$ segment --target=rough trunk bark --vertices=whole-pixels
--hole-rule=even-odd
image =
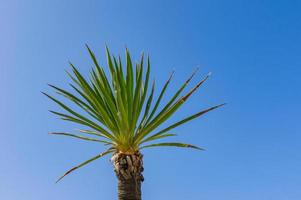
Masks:
[[[112,162],[114,166],[114,170],[118,179],[118,200],[141,200],[141,183],[144,179],[142,174],[143,170],[143,163],[142,159],[143,155],[138,152],[134,154],[115,153],[112,158]]]

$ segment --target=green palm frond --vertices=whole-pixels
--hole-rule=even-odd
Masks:
[[[186,147],[202,149],[193,145],[172,142],[160,143],[152,143],[142,146],[142,144],[156,141],[163,138],[168,138],[176,135],[169,131],[202,115],[223,105],[214,106],[187,117],[163,129],[156,133],[152,132],[162,126],[191,96],[208,78],[210,74],[200,81],[186,94],[182,94],[184,90],[195,75],[197,70],[188,78],[166,103],[162,105],[162,100],[172,79],[174,72],[172,72],[159,93],[157,99],[154,99],[155,95],[155,81],[150,81],[150,70],[151,66],[149,56],[145,62],[143,53],[138,63],[133,63],[128,49],[126,49],[125,57],[126,63],[123,65],[120,57],[116,57],[111,55],[107,47],[106,48],[107,63],[110,76],[106,74],[104,68],[99,64],[93,51],[87,46],[88,51],[94,65],[89,78],[85,78],[74,65],[70,63],[72,73],[67,72],[72,81],[71,87],[73,92],[49,84],[59,95],[73,103],[75,106],[69,106],[64,102],[48,94],[44,93],[50,99],[60,106],[63,111],[49,111],[64,120],[76,123],[90,130],[80,130],[81,135],[63,132],[56,132],[51,134],[67,136],[83,140],[99,142],[111,148],[103,154],[99,155],[68,171],[64,176],[86,164],[104,155],[114,151],[126,153],[133,153],[143,148],[165,146]],[[77,112],[73,107],[78,108]],[[94,137],[86,137],[86,135],[92,136]]]
[[[106,144],[112,144],[111,142],[103,140],[95,139],[96,138],[91,138],[87,137],[74,134],[61,132],[52,132],[49,134],[58,135],[69,136],[75,138],[77,138],[83,140],[98,142]]]
[[[84,166],[97,159],[104,156],[105,155],[111,153],[115,151],[115,149],[111,148],[110,148],[104,152],[97,155],[91,158],[76,166],[67,171],[67,172],[56,181],[56,183],[58,182],[66,176],[72,172]]]
[[[180,143],[172,142],[170,143],[159,143],[143,146],[142,145],[141,149],[153,147],[163,146],[170,147],[176,147],[189,148],[193,148],[199,150],[205,150],[202,148],[198,147],[194,145]]]

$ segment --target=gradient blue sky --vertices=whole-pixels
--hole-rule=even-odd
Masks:
[[[0,199],[6,200],[101,199],[116,199],[116,180],[108,157],[103,158],[69,176],[59,184],[54,184],[56,178],[66,170],[103,150],[98,144],[79,141],[69,138],[47,135],[51,131],[68,131],[78,127],[73,124],[67,124],[48,113],[48,109],[58,107],[41,95],[40,91],[50,91],[46,84],[51,83],[64,87],[69,81],[64,71],[68,66],[69,60],[76,64],[85,75],[89,70],[91,63],[84,45],[88,43],[104,64],[104,44],[108,45],[114,54],[123,54],[125,45],[129,48],[136,60],[143,50],[150,54],[153,66],[152,72],[158,83],[162,83],[173,69],[177,72],[169,94],[191,73],[196,66],[200,66],[199,79],[211,70],[213,73],[212,77],[189,101],[169,123],[205,107],[224,102],[229,105],[175,130],[181,140],[199,145],[208,150],[204,152],[190,150],[161,148],[144,151],[145,159],[145,181],[142,188],[144,200],[188,199],[195,200],[255,200],[294,200],[301,199],[301,138],[300,107],[301,65],[301,1],[279,1],[275,0],[233,1],[210,0],[194,1],[123,1],[76,1],[0,0],[0,124],[1,128],[0,151]]]

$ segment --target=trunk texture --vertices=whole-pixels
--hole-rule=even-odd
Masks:
[[[143,170],[143,163],[142,159],[143,155],[138,152],[134,154],[115,153],[112,158],[112,162],[114,166],[114,170],[118,179],[118,200],[141,200],[141,183],[144,179],[142,174]]]

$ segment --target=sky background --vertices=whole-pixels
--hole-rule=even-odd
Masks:
[[[125,46],[129,48],[135,61],[142,51],[151,55],[152,77],[156,78],[157,86],[161,88],[171,71],[175,69],[175,76],[166,97],[167,99],[198,65],[200,69],[193,84],[211,71],[212,77],[186,104],[168,124],[196,111],[219,103],[228,102],[226,106],[206,115],[175,130],[179,135],[178,140],[195,144],[203,147],[207,150],[203,152],[188,149],[160,148],[143,151],[145,164],[145,181],[142,187],[144,200],[188,199],[195,200],[294,200],[301,199],[301,138],[300,107],[301,95],[300,91],[301,81],[301,2],[292,0],[288,1],[269,0],[237,1],[207,0],[197,1],[145,1],[125,0],[77,1],[0,0],[0,137],[0,199],[6,200],[99,199],[117,199],[116,179],[109,161],[109,156],[98,160],[65,178],[61,183],[55,184],[56,178],[73,166],[101,152],[104,148],[96,144],[65,137],[47,135],[52,131],[71,131],[77,128],[76,124],[71,124],[61,121],[46,110],[59,108],[39,92],[44,91],[54,94],[47,86],[47,82],[65,88],[70,81],[64,70],[69,69],[68,61],[72,61],[83,74],[87,74],[92,64],[84,45],[88,43],[97,55],[101,63],[105,64],[105,56],[104,45],[108,45],[112,53],[124,55]]]

